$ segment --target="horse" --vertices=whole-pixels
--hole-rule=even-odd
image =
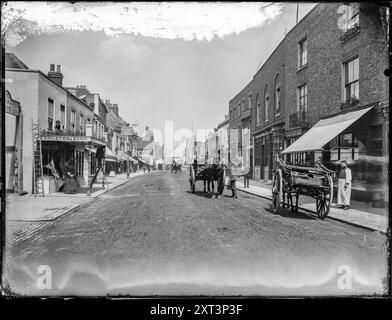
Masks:
[[[222,194],[223,190],[223,181],[224,167],[220,165],[216,164],[209,164],[204,167],[200,173],[203,179],[204,191],[204,193],[207,193],[206,190],[206,185],[209,193],[211,193],[211,189],[210,186],[212,186],[212,195],[215,195],[217,199],[219,197],[218,196]],[[215,180],[217,183],[217,193],[215,193]]]

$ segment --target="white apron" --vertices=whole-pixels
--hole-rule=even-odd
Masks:
[[[351,183],[349,183],[345,191],[344,187],[346,180],[344,179],[339,179],[338,182],[337,205],[345,205],[349,206],[350,205],[351,189]]]

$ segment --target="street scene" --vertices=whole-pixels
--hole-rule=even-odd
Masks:
[[[389,215],[389,54],[390,7],[366,3],[131,3],[71,3],[8,2],[2,6],[2,29],[5,49],[4,132],[5,152],[2,156],[2,220],[4,224],[1,294],[14,297],[35,296],[280,296],[384,296],[388,295]]]

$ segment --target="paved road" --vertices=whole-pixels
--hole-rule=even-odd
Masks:
[[[202,295],[246,295],[347,294],[370,293],[380,289],[385,272],[385,237],[378,233],[368,231],[328,219],[322,221],[306,213],[294,214],[284,211],[278,215],[271,214],[270,201],[239,192],[239,199],[230,198],[228,190],[220,200],[207,197],[199,191],[194,194],[190,193],[187,174],[172,174],[168,172],[154,172],[133,179],[119,187],[41,227],[7,249],[6,266],[8,283],[14,292],[25,294],[83,294],[87,295],[114,294],[148,295],[155,294],[179,295],[183,294]],[[37,282],[43,279],[38,273],[40,264],[49,266],[52,274],[52,289],[42,290],[37,287]],[[351,288],[342,290],[337,285],[339,281],[349,287],[348,279],[352,279]],[[198,181],[197,189],[202,190],[202,183]]]

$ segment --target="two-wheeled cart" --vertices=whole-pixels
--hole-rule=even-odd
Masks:
[[[282,159],[277,158],[277,167],[274,173],[272,189],[272,197],[273,211],[276,215],[280,208],[286,206],[293,211],[298,212],[298,199],[300,195],[313,197],[316,201],[316,211],[319,217],[323,219],[328,215],[333,195],[333,181],[334,171],[328,169],[320,162],[317,163],[315,167],[305,167],[286,164]],[[295,197],[295,205],[293,202],[293,197]]]

